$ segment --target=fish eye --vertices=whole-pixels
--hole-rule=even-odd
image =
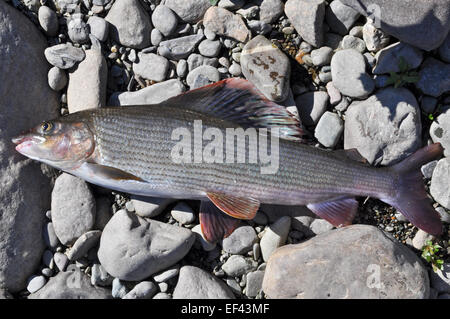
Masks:
[[[53,128],[53,124],[50,122],[43,122],[41,125],[42,132],[45,133],[49,133]]]

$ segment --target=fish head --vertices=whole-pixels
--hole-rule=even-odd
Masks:
[[[12,142],[16,144],[16,150],[20,153],[32,159],[40,161],[59,168],[63,168],[74,167],[90,157],[95,148],[95,139],[88,125],[81,121],[69,121],[62,119],[47,121],[43,122],[25,133],[12,139]]]

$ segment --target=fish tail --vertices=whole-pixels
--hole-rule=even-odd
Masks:
[[[382,200],[396,208],[399,211],[413,224],[419,228],[432,235],[439,236],[442,232],[442,223],[439,215],[433,207],[425,189],[422,175],[420,171],[421,166],[429,162],[442,156],[443,149],[439,142],[427,146],[417,151],[406,159],[390,168],[392,170],[395,177],[397,191],[394,197]]]

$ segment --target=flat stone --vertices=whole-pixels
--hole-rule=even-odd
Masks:
[[[262,286],[264,275],[264,271],[255,271],[247,274],[246,283],[246,291],[245,293],[247,297],[253,298],[257,296],[260,292],[262,290]]]
[[[352,8],[343,4],[338,0],[333,0],[330,4],[326,9],[325,17],[327,23],[332,31],[339,34],[344,35],[348,34],[350,29],[358,19],[360,15],[360,13]]]
[[[272,253],[279,247],[285,244],[289,231],[291,224],[291,218],[288,216],[284,216],[279,218],[276,222],[270,225],[265,231],[261,240],[260,244],[262,256],[264,261],[268,261]]]
[[[257,262],[252,259],[246,258],[240,255],[231,255],[227,260],[222,266],[223,271],[229,276],[233,277],[237,277],[242,275],[257,268]]]
[[[213,40],[204,39],[199,45],[198,49],[200,53],[204,56],[209,57],[214,57],[218,56],[222,46],[219,40],[211,41]]]
[[[57,67],[61,69],[68,69],[74,66],[78,62],[83,61],[85,57],[85,53],[82,49],[74,47],[72,44],[58,44],[45,49],[44,53],[47,60],[50,64]]]
[[[46,283],[46,278],[43,276],[32,276],[29,281],[27,287],[27,291],[31,293],[31,294],[36,292],[43,287]]]
[[[329,96],[329,101],[332,106],[337,105],[342,99],[342,97],[338,89],[334,87],[333,82],[328,82],[326,86],[327,92]]]
[[[434,143],[440,142],[444,150],[444,156],[450,157],[450,108],[448,108],[435,119],[432,123],[430,127],[430,135]]]
[[[317,123],[322,115],[323,115],[327,108],[329,97],[327,93],[323,91],[317,91],[313,92],[309,92],[298,96],[295,100],[300,116],[304,125],[313,125]]]
[[[220,76],[218,70],[214,67],[207,65],[202,65],[189,72],[186,79],[187,84],[192,87],[194,84],[195,79],[200,75],[206,78],[211,82],[217,82],[220,80]]]
[[[180,202],[172,209],[171,214],[173,218],[181,224],[192,224],[195,220],[196,218],[194,213],[191,207],[185,203],[184,202]]]
[[[207,10],[211,5],[209,0],[166,0],[164,4],[174,11],[182,21],[189,23],[195,23],[202,19],[204,15]]]
[[[333,55],[333,49],[325,46],[315,50],[312,50],[310,54],[311,58],[312,61],[315,66],[321,66],[329,64]]]
[[[251,34],[241,17],[225,9],[218,7],[213,6],[209,8],[206,12],[203,19],[203,23],[206,28],[214,32],[219,35],[226,36],[241,42],[247,42],[251,38]]]
[[[284,8],[284,3],[280,0],[263,0],[260,5],[259,16],[260,20],[265,22],[269,24],[274,22],[283,14]]]
[[[90,33],[95,36],[98,40],[103,42],[107,40],[109,33],[109,26],[108,22],[104,19],[100,17],[96,16],[92,16],[88,19],[87,23],[90,27]]]
[[[59,28],[59,25],[57,16],[55,12],[48,7],[46,6],[40,6],[38,12],[38,16],[39,22],[41,26],[44,30],[48,36],[52,37],[57,36]]]
[[[423,55],[422,51],[408,44],[400,42],[397,42],[385,48],[380,51],[375,55],[376,63],[372,71],[375,74],[387,74],[391,72],[400,72],[399,64],[402,57],[409,67],[408,66],[407,70],[415,69],[422,63],[423,59]]]
[[[70,249],[67,253],[69,260],[77,260],[87,254],[90,249],[97,245],[100,239],[101,235],[101,231],[93,230],[94,231],[89,231],[84,234],[78,238]]]
[[[188,58],[189,54],[193,52],[196,47],[204,37],[201,33],[196,35],[190,35],[176,38],[164,41],[159,44],[160,45],[158,49],[158,54],[172,60],[178,60]]]
[[[166,37],[174,33],[176,29],[178,24],[178,20],[176,15],[168,6],[162,5],[158,5],[153,12],[151,17],[153,25],[158,30]]]
[[[252,250],[253,245],[258,239],[257,235],[253,227],[246,225],[248,226],[243,226],[239,227],[232,232],[228,237],[223,239],[222,243],[222,247],[225,252],[232,254],[244,254],[251,250]]]
[[[146,79],[155,81],[160,82],[165,80],[169,69],[169,61],[165,58],[157,55],[153,53],[146,53],[138,52],[138,62],[133,64],[133,69],[136,74]]]
[[[290,79],[290,62],[285,54],[271,43],[268,39],[261,35],[258,35],[246,44],[243,49],[240,59],[242,72],[247,79],[270,100],[280,102],[286,99],[289,93]]]
[[[433,198],[440,204],[445,208],[450,209],[450,189],[448,184],[450,176],[450,158],[442,158],[437,164],[433,172],[430,189],[430,193]]]
[[[419,72],[419,81],[415,83],[415,86],[425,94],[435,97],[438,97],[443,94],[450,92],[450,65],[442,62],[431,57],[428,57],[423,63]]]
[[[126,295],[121,298],[123,299],[150,299],[157,293],[158,289],[156,285],[152,282],[148,281],[143,281],[139,283],[132,289]]]
[[[329,112],[325,112],[321,117],[316,127],[314,135],[320,143],[324,146],[329,148],[333,148],[339,141],[342,134],[344,130],[344,124],[341,118],[335,113]]]

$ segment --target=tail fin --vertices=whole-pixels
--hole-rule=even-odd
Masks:
[[[432,206],[424,186],[422,175],[419,168],[430,161],[442,156],[443,148],[439,143],[435,143],[419,150],[401,162],[390,168],[397,177],[397,193],[396,197],[385,201],[394,207],[399,211],[413,224],[419,228],[430,234],[437,236],[442,233],[442,223],[439,215]]]

